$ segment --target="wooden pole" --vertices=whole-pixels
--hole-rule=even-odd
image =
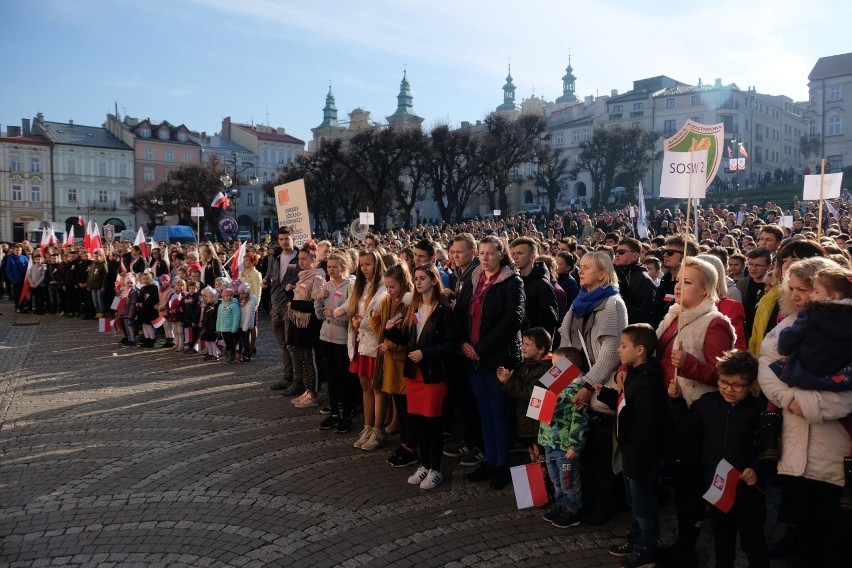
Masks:
[[[678,274],[678,278],[682,280],[685,267],[685,262],[688,255],[688,243],[690,235],[688,224],[690,216],[692,203],[692,175],[689,179],[687,209],[686,221],[683,230],[683,251],[680,268]],[[678,316],[678,334],[677,345],[679,351],[682,346],[679,337],[683,327],[683,318]],[[677,382],[678,376],[678,369],[676,366],[673,380]],[[683,310],[682,299],[678,302]],[[689,156],[692,156],[692,151]]]
[[[820,196],[818,216],[818,238],[821,238],[823,229],[823,218],[824,196],[824,182],[825,158],[821,159],[820,184]]]

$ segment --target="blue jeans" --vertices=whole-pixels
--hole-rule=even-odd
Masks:
[[[632,509],[633,515],[629,536],[634,542],[643,546],[652,551],[656,549],[660,531],[659,506],[656,491],[656,486],[659,473],[659,460],[653,459],[647,475],[642,479],[629,479],[625,474],[624,479],[628,501]],[[628,455],[626,451],[622,455],[622,466],[627,463]]]
[[[581,479],[579,458],[571,459],[566,458],[566,452],[549,446],[545,451],[546,464],[549,477],[554,486],[555,504],[575,515],[579,513],[582,506]]]
[[[135,318],[127,317],[123,318],[127,339],[131,342],[135,342],[136,338],[137,331],[136,326],[136,322]]]
[[[91,294],[92,300],[96,314],[101,313],[99,314],[104,314],[103,295],[103,290],[99,288],[91,289]]]
[[[495,372],[477,371],[470,371],[469,380],[479,411],[484,445],[485,461],[491,465],[508,466],[508,460],[512,423],[510,411],[512,407],[510,399],[503,393]]]

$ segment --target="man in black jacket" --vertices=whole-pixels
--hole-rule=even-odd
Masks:
[[[663,250],[663,265],[667,272],[662,278],[655,294],[654,307],[652,312],[651,325],[656,329],[665,316],[669,308],[674,302],[674,294],[675,280],[680,269],[685,249],[690,257],[697,255],[698,248],[692,238],[685,242],[683,235],[679,234],[668,237],[665,242]]]
[[[270,257],[269,268],[262,282],[262,287],[268,289],[270,297],[270,314],[273,333],[281,350],[284,378],[270,386],[271,390],[283,390],[282,394],[286,396],[295,396],[301,394],[305,387],[294,382],[293,364],[288,343],[291,323],[288,316],[289,306],[293,296],[293,290],[298,280],[298,274],[299,270],[297,260],[298,251],[294,247],[294,240],[290,229],[284,225],[278,228],[278,246]]]
[[[627,307],[628,319],[629,324],[651,322],[652,313],[656,288],[645,267],[639,262],[641,250],[641,244],[636,239],[625,237],[620,240],[616,247],[613,262],[618,277],[620,293]]]
[[[542,327],[553,337],[558,323],[558,307],[554,290],[550,280],[550,276],[544,265],[536,262],[538,243],[527,237],[520,237],[510,243],[510,252],[512,260],[523,281],[526,298],[525,309],[526,317],[522,329],[529,329],[535,327]]]

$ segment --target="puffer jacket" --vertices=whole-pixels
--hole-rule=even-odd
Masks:
[[[852,439],[838,420],[852,413],[852,391],[836,392],[801,390],[783,383],[769,366],[782,357],[778,351],[778,335],[792,325],[796,316],[791,314],[765,336],[762,343],[758,379],[761,388],[770,402],[783,409],[781,456],[777,468],[779,474],[801,477],[840,486],[844,486],[843,457],[848,454]],[[804,413],[805,419],[790,412],[788,407],[795,398]]]
[[[222,301],[219,306],[216,321],[216,331],[222,333],[228,332],[233,333],[238,332],[240,325],[240,309],[238,301],[234,298],[229,301]]]

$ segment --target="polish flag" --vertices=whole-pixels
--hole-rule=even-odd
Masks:
[[[87,235],[89,244],[87,248],[91,254],[95,250],[103,248],[99,228],[96,222],[91,222],[90,225],[91,226],[89,235]]]
[[[561,357],[539,380],[548,390],[557,395],[568,386],[578,377],[582,374],[579,368],[571,363],[567,358]]]
[[[744,146],[744,143],[740,143],[738,144],[739,148],[739,154],[744,157],[748,158],[748,154]]]
[[[544,423],[550,423],[552,419],[558,397],[552,391],[535,386],[526,412],[526,416]]]
[[[219,191],[214,198],[211,204],[211,208],[217,208],[228,209],[230,206],[230,198],[221,191]]]
[[[740,480],[742,473],[736,469],[726,460],[722,459],[717,466],[711,486],[703,496],[704,499],[722,511],[727,513],[733,505],[735,500],[738,482]]]
[[[246,253],[246,248],[247,242],[242,242],[238,250],[233,256],[231,260],[230,267],[230,271],[233,279],[237,279],[242,268],[243,263]]]
[[[114,323],[112,319],[106,318],[99,318],[98,323],[98,331],[102,333],[113,331],[113,327]]]
[[[165,322],[165,318],[160,314],[155,319],[151,321],[151,325],[155,328],[159,328],[163,326]]]
[[[140,248],[143,257],[148,258],[149,254],[148,246],[145,240],[143,229],[140,227],[138,230],[134,243],[134,246],[138,246]]]
[[[85,218],[82,216],[78,216],[78,222],[79,226],[83,227],[85,223]]]
[[[193,332],[194,328],[190,327],[186,327],[185,329],[184,327],[184,341],[187,345],[192,343],[194,339],[193,336]]]
[[[544,505],[548,503],[548,498],[543,476],[541,464],[538,462],[517,466],[510,469],[518,510],[531,507]]]
[[[40,243],[40,249],[43,255],[45,255],[45,250],[50,244],[57,243],[58,241],[52,228],[44,228],[42,232]]]
[[[625,393],[621,392],[617,398],[616,421],[616,437],[618,437],[619,419],[621,413],[626,406],[626,400]]]
[[[22,290],[18,302],[20,304],[30,299],[31,291],[31,287],[30,283],[29,278],[25,277],[22,286]]]
[[[730,160],[733,156],[733,153],[730,144],[727,148],[728,159],[729,158]]]
[[[121,311],[123,312],[124,305],[126,304],[126,297],[116,296],[113,300],[112,305],[111,303],[110,309],[117,312]]]
[[[87,250],[91,252],[92,248],[91,247],[91,220],[86,225],[83,238],[83,247]]]
[[[71,246],[75,243],[74,231],[74,227],[72,224],[67,232],[66,231],[65,238],[63,245],[66,247]]]

